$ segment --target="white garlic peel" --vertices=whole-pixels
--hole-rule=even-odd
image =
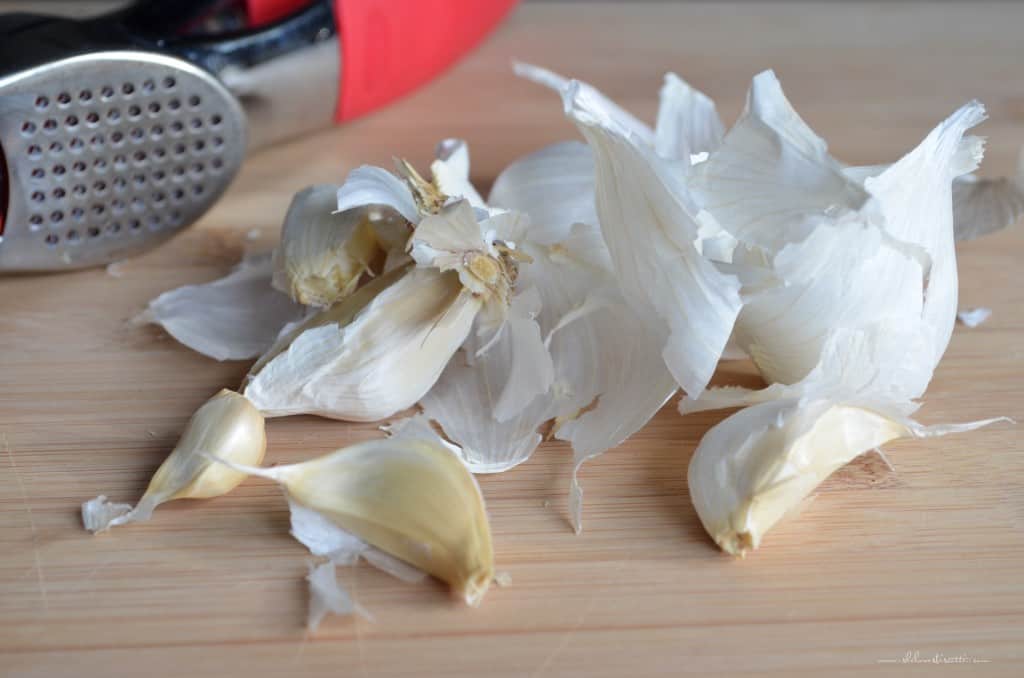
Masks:
[[[595,154],[598,215],[621,284],[632,299],[648,300],[674,333],[667,347],[679,346],[679,362],[666,350],[666,362],[688,394],[681,411],[754,405],[720,424],[704,440],[691,465],[691,488],[700,519],[723,548],[736,554],[757,546],[764,532],[834,470],[858,454],[894,437],[970,429],[992,421],[928,430],[905,417],[915,410],[949,341],[957,303],[952,184],[957,177],[977,168],[983,149],[981,140],[963,133],[984,119],[984,109],[976,101],[962,107],[895,165],[856,169],[843,167],[792,109],[771,71],[755,77],[744,115],[718,144],[714,109],[670,77],[661,95],[674,103],[661,111],[655,153],[648,136],[636,133],[620,110],[589,86],[521,66],[524,75],[560,90],[568,117],[575,121]],[[703,390],[703,369],[721,358],[727,329],[736,347],[751,357],[770,386],[760,391],[735,388]],[[679,341],[685,309],[712,308],[702,316],[708,341]],[[884,403],[890,419],[843,408],[862,402]],[[693,143],[711,147],[707,156],[681,163]],[[656,274],[642,279],[635,270],[639,261]],[[674,112],[682,109],[705,120],[699,125]],[[665,263],[657,258],[668,251],[679,254]],[[702,270],[725,274],[693,275]]]
[[[765,533],[797,506],[828,476],[858,456],[894,439],[906,437],[924,437],[971,430],[1001,420],[997,419],[952,426],[923,427],[880,405],[846,404],[814,399],[810,400],[780,400],[762,403],[737,412],[714,427],[704,436],[690,463],[688,477],[690,495],[702,524],[717,544],[728,553],[741,556],[758,547]]]
[[[302,317],[304,308],[270,285],[273,266],[270,254],[247,257],[228,276],[206,284],[184,286],[164,293],[149,303],[148,308],[134,319],[135,324],[159,324],[176,340],[194,350],[217,360],[241,360],[257,356],[271,346],[281,327]]]
[[[307,188],[295,195],[285,217],[280,243],[274,254],[273,286],[291,296],[297,302],[308,306],[323,307],[329,306],[352,292],[380,253],[379,245],[368,215],[364,211],[354,210],[338,213],[333,212],[337,199],[338,186],[320,185]]]
[[[225,389],[206,402],[194,413],[177,445],[153,476],[144,494],[134,508],[127,504],[112,504],[103,495],[82,504],[82,519],[87,530],[96,533],[123,524],[148,520],[156,506],[171,500],[187,498],[212,498],[228,493],[245,479],[246,474],[211,461],[204,453],[210,453],[239,464],[260,464],[266,449],[264,417],[244,396]]]
[[[372,616],[349,595],[336,581],[335,565],[332,561],[317,565],[310,564],[306,579],[308,583],[309,597],[307,620],[307,629],[311,632],[315,632],[323,619],[328,613],[345,616],[355,614],[373,622]]]
[[[400,437],[360,443],[307,462],[264,469],[226,462],[232,468],[275,480],[284,487],[291,502],[315,513],[368,544],[449,584],[456,595],[472,606],[480,603],[494,576],[491,534],[482,496],[473,476],[451,451],[432,441]],[[307,527],[297,530],[323,549],[337,543],[338,535]],[[333,550],[351,553],[357,545]],[[308,514],[298,524],[309,523]],[[293,515],[293,532],[297,523]]]
[[[975,328],[986,322],[992,316],[992,309],[984,307],[977,307],[960,310],[957,314],[957,319],[965,326],[969,328]]]

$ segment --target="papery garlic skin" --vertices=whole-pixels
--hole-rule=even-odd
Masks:
[[[352,421],[379,421],[415,404],[432,386],[447,363],[469,333],[482,301],[462,287],[455,272],[443,273],[435,269],[412,268],[374,297],[349,318],[323,323],[317,317],[282,350],[250,375],[243,393],[268,417],[309,414]],[[341,311],[348,311],[350,301],[345,299]],[[329,308],[323,315],[329,319],[332,312]]]
[[[258,464],[262,461],[266,447],[264,417],[249,400],[235,392],[224,389],[199,408],[190,419],[178,444],[153,475],[145,493],[134,508],[126,504],[110,504],[102,496],[84,503],[82,507],[83,522],[87,530],[96,533],[122,524],[147,520],[158,505],[175,499],[216,497],[228,493],[243,481],[247,474],[211,461],[205,454],[212,454],[235,463],[249,465]]]
[[[494,577],[493,552],[489,523],[479,486],[461,461],[448,449],[434,441],[401,437],[363,442],[310,461],[267,469],[242,469],[275,480],[284,486],[291,501],[316,513],[374,547],[448,583],[455,594],[471,605],[478,605]]]
[[[285,217],[280,243],[274,254],[273,286],[289,295],[297,302],[308,306],[327,307],[351,293],[381,252],[373,227],[365,211],[355,210],[338,213],[334,212],[338,187],[331,185],[317,185],[301,191],[294,197]]]

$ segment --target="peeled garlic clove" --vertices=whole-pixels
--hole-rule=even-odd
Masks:
[[[134,508],[127,504],[110,504],[104,495],[82,504],[83,522],[87,530],[97,533],[121,524],[148,520],[156,507],[164,502],[185,498],[208,498],[220,496],[232,490],[245,479],[247,474],[213,462],[201,453],[214,454],[220,458],[241,464],[257,464],[262,461],[266,446],[264,420],[262,414],[243,396],[225,388],[205,403],[194,413],[177,445],[153,476],[145,493]]]
[[[493,554],[489,523],[478,484],[461,461],[450,451],[435,441],[397,437],[360,443],[310,461],[267,469],[236,467],[283,484],[291,502],[315,512],[370,545],[445,582],[470,605],[478,605],[494,577]]]
[[[370,283],[339,304],[316,315],[285,337],[251,371],[243,392],[266,416],[284,416],[305,413],[352,421],[378,421],[415,404],[431,388],[456,350],[462,345],[481,306],[481,300],[463,288],[455,272],[441,273],[435,269],[401,268]]]
[[[294,197],[286,215],[279,246],[274,255],[273,285],[301,304],[322,307],[328,306],[351,293],[380,252],[375,233],[365,210],[352,210],[339,213],[335,212],[338,188],[329,184],[306,188]]]
[[[728,553],[741,556],[758,547],[765,533],[799,504],[828,476],[861,454],[892,440],[904,437],[928,437],[971,430],[1002,419],[995,419],[957,425],[925,427],[904,416],[899,407],[879,403],[845,404],[826,399],[810,400],[795,399],[765,402],[740,411],[713,427],[704,437],[690,462],[688,480],[691,498],[704,527],[717,544]]]

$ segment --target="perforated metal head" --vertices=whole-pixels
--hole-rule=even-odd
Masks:
[[[124,258],[155,246],[199,218],[225,190],[239,168],[246,150],[246,123],[242,108],[231,93],[208,73],[176,57],[138,51],[109,51],[73,56],[0,78],[0,170],[6,165],[7,206],[0,243],[0,270],[15,271],[70,269],[91,266]]]

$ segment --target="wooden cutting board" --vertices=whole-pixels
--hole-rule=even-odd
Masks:
[[[1024,6],[1012,4],[543,4],[525,4],[488,44],[432,86],[369,118],[253,156],[222,202],[197,226],[157,251],[115,269],[0,279],[0,674],[7,676],[373,676],[906,675],[1024,675],[1024,450],[1019,426],[1001,425],[964,435],[887,446],[895,471],[872,455],[835,474],[801,513],[771,532],[760,551],[741,561],[721,555],[706,537],[689,502],[685,478],[688,460],[700,438],[724,413],[680,417],[670,406],[628,443],[585,467],[585,532],[575,537],[567,525],[566,496],[571,454],[563,443],[545,443],[529,462],[506,474],[480,478],[492,517],[498,564],[513,582],[490,593],[481,609],[465,609],[435,583],[409,586],[365,566],[342,570],[340,578],[377,620],[328,619],[313,638],[304,633],[306,553],[287,534],[287,510],[277,487],[254,479],[222,499],[165,505],[152,521],[93,538],[80,527],[78,503],[103,492],[118,501],[135,501],[194,409],[221,386],[236,386],[247,365],[206,360],[152,329],[130,327],[127,321],[160,291],[221,276],[248,250],[271,248],[291,193],[312,182],[338,182],[359,163],[387,164],[398,153],[425,164],[438,138],[461,135],[471,142],[474,178],[487,186],[508,161],[547,143],[575,136],[553,96],[511,76],[510,58],[528,59],[589,80],[650,121],[662,73],[671,68],[714,97],[727,121],[739,112],[750,75],[774,66],[798,109],[846,162],[871,163],[895,159],[963,101],[981,97],[991,112],[986,174],[1007,174],[1024,139]],[[961,306],[991,306],[993,317],[976,330],[958,326],[920,414],[928,424],[1005,415],[1024,421],[1024,280],[1024,229],[960,246]],[[269,462],[297,461],[379,433],[373,427],[301,417],[269,422]],[[758,384],[748,364],[724,366],[716,381]]]

